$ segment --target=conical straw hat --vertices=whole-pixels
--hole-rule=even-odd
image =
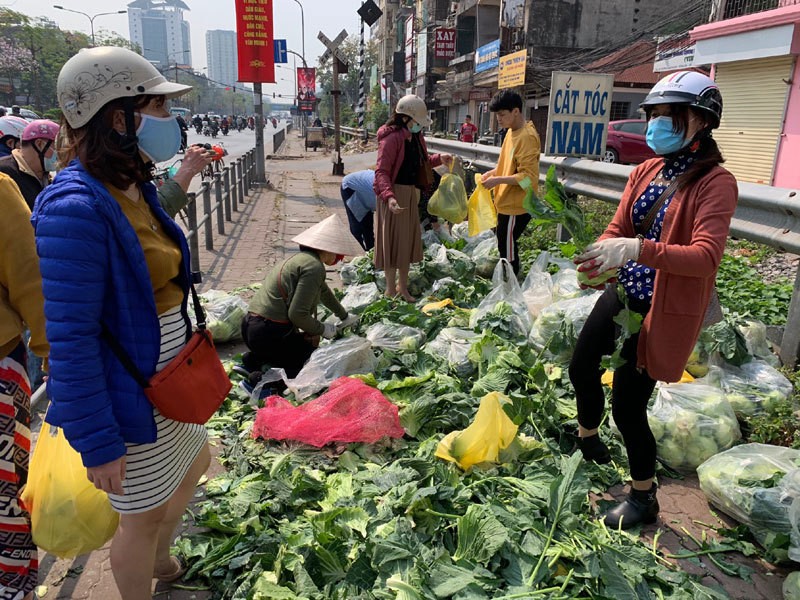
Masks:
[[[335,214],[316,224],[294,237],[292,241],[304,246],[318,250],[322,250],[341,255],[352,256],[363,254],[363,249],[357,242],[350,232],[348,226]]]

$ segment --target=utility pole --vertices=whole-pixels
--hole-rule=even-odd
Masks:
[[[334,162],[332,174],[344,176],[344,166],[341,157],[340,128],[340,99],[341,91],[339,88],[339,73],[341,61],[335,55],[333,58],[333,84],[331,92],[333,96],[334,110],[334,131],[335,143],[334,152],[335,150]]]
[[[263,184],[266,180],[265,165],[264,136],[263,125],[264,123],[262,89],[262,83],[258,82],[253,83],[254,96],[255,124],[256,168],[256,181]]]

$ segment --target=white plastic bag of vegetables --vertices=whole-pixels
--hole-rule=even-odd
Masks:
[[[470,257],[464,253],[454,249],[449,249],[442,245],[430,246],[426,251],[426,255],[430,258],[424,263],[424,271],[431,279],[436,280],[449,277],[462,281],[470,279],[474,275],[475,267],[474,263]]]
[[[712,456],[730,447],[741,438],[741,433],[734,413],[721,390],[714,387],[693,382],[661,385],[652,408],[648,412],[648,421],[657,443],[657,456],[670,467],[681,470],[693,470]]]
[[[295,378],[286,381],[287,386],[298,400],[302,400],[322,390],[339,377],[356,374],[372,373],[375,369],[377,362],[370,343],[367,339],[353,335],[321,346],[314,351],[309,360]]]
[[[794,561],[800,563],[800,468],[787,472],[781,482],[780,487],[784,495],[791,499],[788,510],[789,521],[791,526],[790,537],[790,544],[788,552],[789,558]]]
[[[381,294],[375,282],[370,282],[363,284],[350,286],[341,301],[342,306],[349,312],[360,312],[373,303],[381,298]]]
[[[421,330],[413,327],[401,325],[396,323],[375,323],[368,328],[366,332],[366,337],[371,343],[374,348],[385,349],[397,352],[410,353],[417,352],[424,343],[426,338],[425,333]]]
[[[586,295],[557,301],[545,307],[536,318],[530,331],[529,342],[538,351],[544,350],[544,355],[549,359],[562,363],[568,363],[571,357],[579,334],[602,291],[594,291]]]
[[[747,351],[753,356],[766,362],[776,368],[780,366],[780,359],[772,352],[767,336],[767,327],[763,322],[752,319],[745,319],[740,323],[739,328],[745,340]]]
[[[449,327],[441,330],[438,335],[423,346],[423,351],[435,357],[446,360],[448,366],[457,376],[466,377],[474,372],[475,366],[468,358],[469,352],[475,340],[481,336],[473,331],[454,327]]]
[[[791,528],[790,509],[795,505],[795,499],[786,493],[783,482],[786,475],[800,468],[800,450],[757,443],[751,443],[734,447],[711,458],[697,468],[700,487],[712,504],[741,523],[749,527],[760,544],[772,547],[776,539],[787,534]]]
[[[715,385],[724,391],[738,418],[747,418],[769,410],[788,398],[792,391],[792,384],[784,375],[764,361],[760,360],[753,360],[738,367],[725,363],[719,365],[711,366],[707,375],[702,381],[711,385]]]
[[[553,302],[553,284],[551,275],[547,270],[547,266],[549,258],[549,252],[545,251],[539,254],[533,264],[528,274],[521,287],[529,312],[534,319],[537,317],[541,310]]]
[[[497,240],[493,233],[489,232],[492,236],[484,239],[469,251],[465,246],[465,251],[473,260],[475,264],[475,273],[480,276],[486,278],[491,277],[500,258],[499,251],[497,245]]]
[[[527,337],[532,325],[532,318],[528,310],[524,296],[512,267],[507,260],[501,258],[496,267],[492,278],[493,288],[481,302],[470,318],[470,328],[489,328],[502,336],[503,332],[512,338],[523,339]]]
[[[211,331],[215,343],[221,343],[241,341],[241,323],[247,312],[247,303],[239,297],[220,290],[209,290],[199,295],[206,315],[207,328]],[[195,320],[192,304],[190,301],[190,319]]]

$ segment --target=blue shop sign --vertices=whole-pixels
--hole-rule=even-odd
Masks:
[[[499,67],[500,49],[500,40],[498,39],[477,49],[475,55],[475,73],[480,73],[490,69]]]

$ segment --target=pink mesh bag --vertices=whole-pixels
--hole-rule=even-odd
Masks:
[[[253,438],[300,441],[318,448],[332,442],[356,442],[373,443],[385,437],[400,438],[405,434],[399,420],[398,409],[379,391],[354,378],[340,377],[331,384],[327,392],[315,399],[296,407],[281,396],[271,396],[266,401],[265,407],[258,410],[252,432]]]

